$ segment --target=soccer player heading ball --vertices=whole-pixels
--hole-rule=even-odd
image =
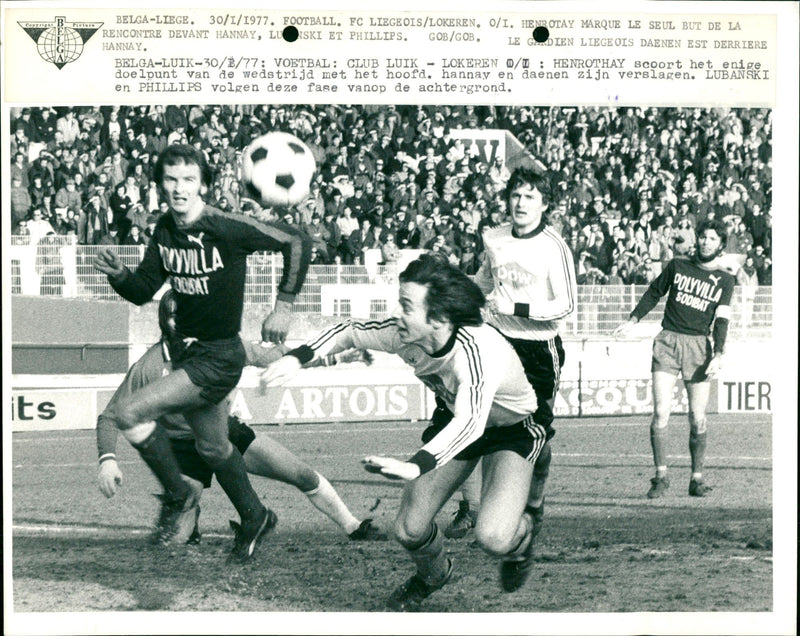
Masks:
[[[479,545],[490,554],[501,558],[501,585],[508,593],[522,586],[532,570],[535,521],[527,503],[535,463],[549,436],[544,426],[534,420],[538,401],[514,349],[497,330],[483,323],[481,313],[486,298],[476,284],[443,258],[429,253],[412,262],[400,275],[399,306],[389,320],[343,323],[324,331],[271,365],[262,378],[270,385],[280,385],[294,376],[302,364],[326,354],[353,347],[386,351],[399,355],[448,408],[453,417],[433,420],[422,436],[423,447],[406,461],[374,455],[363,460],[366,469],[389,478],[407,481],[393,532],[416,566],[416,573],[394,591],[389,600],[389,608],[400,611],[418,609],[423,600],[446,584],[452,574],[452,564],[444,552],[442,535],[435,521],[436,514],[482,458],[483,462],[483,500],[474,531]]]
[[[688,492],[690,496],[704,497],[710,489],[702,479],[707,436],[706,413],[710,389],[710,380],[721,368],[731,309],[730,304],[735,282],[735,277],[723,268],[719,259],[726,245],[727,233],[725,224],[718,220],[707,220],[698,225],[695,255],[691,258],[676,258],[670,261],[659,276],[653,281],[632,312],[629,319],[614,330],[614,335],[620,337],[628,335],[632,327],[657,305],[661,297],[668,293],[661,330],[654,340],[651,371],[654,408],[650,429],[650,435],[656,472],[647,495],[650,499],[662,497],[669,487],[666,453],[667,431],[673,391],[678,374],[682,375],[688,395],[689,406],[691,473]]]

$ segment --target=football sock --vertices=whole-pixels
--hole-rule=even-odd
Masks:
[[[304,493],[308,498],[312,505],[330,518],[348,534],[352,533],[360,526],[360,522],[350,511],[338,495],[336,491],[327,479],[318,473],[316,473],[319,479],[317,487],[310,491]]]
[[[697,473],[701,475],[703,471],[706,446],[707,436],[707,432],[699,433],[692,430],[690,432],[689,445],[691,460],[692,473]]]
[[[531,537],[532,525],[530,518],[527,514],[523,514],[520,519],[520,523],[516,535],[520,537],[515,547],[510,550],[505,556],[511,559],[522,556],[532,539]]]
[[[217,480],[241,517],[242,521],[252,519],[264,507],[258,496],[252,487],[248,477],[243,458],[238,450],[234,446],[229,456],[220,465],[213,467]]]
[[[546,481],[549,475],[549,469],[552,457],[551,448],[548,441],[544,446],[534,465],[533,477],[527,505],[536,508],[541,507],[544,497],[544,492]]]
[[[447,574],[448,566],[442,536],[435,522],[432,522],[429,534],[414,547],[405,546],[409,551],[410,555],[416,566],[419,574],[426,582],[436,584],[442,581]]]
[[[657,468],[657,475],[662,476],[659,471],[663,468],[664,475],[666,471],[667,464],[666,459],[667,427],[660,428],[651,425],[650,430],[650,436],[653,455],[654,463]]]
[[[482,463],[479,461],[472,472],[463,483],[461,489],[462,499],[467,502],[471,511],[476,512],[480,509],[480,499],[482,483]]]
[[[140,442],[131,442],[134,447],[159,480],[168,496],[177,501],[184,501],[191,491],[189,486],[182,477],[181,471],[167,436],[162,427],[154,425],[152,431],[148,437]]]

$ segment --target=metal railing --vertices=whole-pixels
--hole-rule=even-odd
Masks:
[[[35,245],[30,245],[26,236],[13,236],[11,243],[11,294],[39,295],[123,301],[109,285],[105,276],[94,270],[92,263],[99,247],[75,244],[74,237],[47,237]],[[312,265],[302,291],[295,302],[295,312],[338,317],[383,318],[393,309],[396,296],[396,272],[381,265],[370,267],[354,265]],[[608,337],[616,326],[625,321],[647,286],[582,285],[578,287],[577,311],[565,322],[564,337],[590,338]],[[772,334],[772,287],[736,287],[729,332],[732,338],[769,339]],[[274,302],[282,270],[282,257],[278,254],[259,253],[249,257],[245,293],[245,304],[271,306]],[[123,263],[133,270],[142,258],[144,247],[120,246],[115,248]],[[656,329],[661,320],[664,300],[641,322]]]

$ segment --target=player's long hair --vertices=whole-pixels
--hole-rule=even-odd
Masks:
[[[171,166],[183,164],[190,165],[197,165],[200,169],[202,186],[210,187],[213,179],[213,174],[207,162],[204,154],[193,146],[184,144],[173,144],[165,148],[160,155],[156,163],[154,170],[154,179],[157,185],[161,186],[164,174],[164,170],[165,166]]]
[[[510,196],[513,191],[522,185],[528,185],[537,190],[542,194],[542,203],[549,206],[551,199],[551,190],[550,185],[545,177],[536,173],[533,169],[525,167],[518,167],[512,173],[507,183],[505,191],[505,199],[507,203]]]
[[[427,319],[448,320],[456,329],[462,326],[476,326],[482,324],[481,308],[485,305],[485,296],[478,286],[461,271],[449,263],[445,257],[439,254],[424,254],[417,259],[411,262],[399,276],[400,283],[412,282],[426,287]]]
[[[709,262],[723,253],[727,245],[728,233],[726,224],[722,220],[716,219],[706,219],[698,224],[696,231],[696,242],[708,229],[714,232],[720,237],[720,247],[713,256],[705,258],[700,257],[699,245],[695,250],[695,257],[702,262]]]
[[[174,332],[174,320],[177,309],[177,296],[173,289],[169,289],[163,294],[159,303],[158,312],[159,327],[163,336],[170,337]]]

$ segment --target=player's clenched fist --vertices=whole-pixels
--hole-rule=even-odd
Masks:
[[[98,469],[98,486],[102,494],[108,498],[114,497],[118,486],[122,485],[123,481],[123,476],[116,460],[110,459],[101,463]]]
[[[100,248],[95,257],[93,265],[95,269],[113,278],[121,276],[124,272],[124,268],[116,252],[108,248]]]

